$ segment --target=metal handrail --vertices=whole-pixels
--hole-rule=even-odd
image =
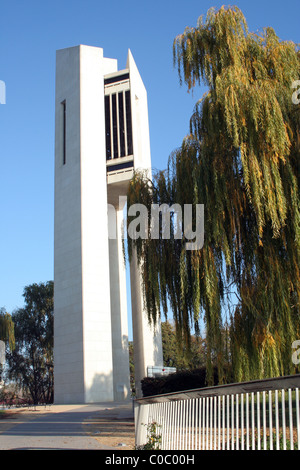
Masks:
[[[180,400],[186,400],[194,398],[219,396],[226,395],[231,395],[261,391],[278,390],[292,388],[300,388],[300,374],[294,374],[296,375],[256,380],[246,382],[236,383],[214,386],[169,393],[167,394],[155,395],[147,397],[137,398],[136,397],[135,402],[141,404],[145,404],[169,402]]]

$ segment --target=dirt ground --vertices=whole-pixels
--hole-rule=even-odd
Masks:
[[[107,410],[104,410],[83,422],[83,431],[96,439],[102,444],[113,447],[119,450],[130,450],[134,449],[135,442],[134,423],[133,418],[123,417],[116,410],[108,408]],[[44,413],[51,411],[51,408],[38,407],[38,409],[23,408],[8,410],[4,412],[0,411],[0,435],[16,425],[32,419],[36,418]]]
[[[121,417],[116,413],[114,413],[114,410],[108,409],[107,411],[101,412],[101,416],[96,416],[84,422],[84,427],[87,433],[99,440],[102,444],[118,448],[118,450],[133,450],[135,443],[135,435],[134,422],[133,418]]]

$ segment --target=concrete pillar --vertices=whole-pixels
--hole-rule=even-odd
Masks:
[[[55,403],[88,403],[129,399],[129,373],[126,274],[122,250],[123,205],[119,203],[119,196],[126,196],[128,185],[135,169],[151,169],[147,100],[146,91],[132,56],[129,51],[126,69],[119,72],[116,59],[104,58],[102,48],[81,45],[57,51],[56,65],[55,131],[54,297],[54,391]],[[141,284],[142,279],[135,263],[130,266],[132,302],[133,334],[137,387],[140,396],[140,381],[147,373],[147,366],[162,365],[162,351],[159,327],[154,331],[148,324],[143,308]],[[113,148],[118,148],[124,153],[107,156],[108,138]],[[116,225],[116,238],[109,237],[109,222]],[[105,108],[107,95],[111,104],[109,120]],[[132,127],[132,146],[127,148],[130,124]],[[128,96],[130,96],[130,119],[126,113],[128,109]],[[106,131],[110,126],[110,138]]]

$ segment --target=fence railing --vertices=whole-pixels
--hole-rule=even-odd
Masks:
[[[155,429],[157,448],[165,450],[300,450],[300,420],[299,401],[300,373],[298,375],[205,388],[135,399],[135,430],[136,446],[140,448],[150,441],[149,429]]]

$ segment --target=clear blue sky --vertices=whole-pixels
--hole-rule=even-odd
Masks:
[[[55,50],[81,44],[103,47],[105,57],[118,58],[119,68],[125,68],[128,47],[132,52],[148,92],[149,117],[152,160],[153,167],[162,169],[166,167],[168,156],[181,142],[188,129],[188,123],[195,101],[202,95],[203,89],[196,90],[194,96],[188,94],[185,87],[180,87],[177,72],[173,67],[172,56],[172,45],[174,37],[182,32],[186,26],[195,26],[198,18],[213,6],[217,8],[226,3],[216,1],[174,0],[128,1],[76,0],[12,0],[0,3],[0,79],[6,82],[6,105],[0,105],[0,267],[0,307],[5,307],[10,314],[14,309],[23,305],[23,290],[26,285],[53,279],[54,146]],[[273,1],[267,0],[237,1],[233,3],[243,11],[250,29],[255,31],[271,25],[281,39],[300,42],[299,16],[300,8],[299,0]]]

